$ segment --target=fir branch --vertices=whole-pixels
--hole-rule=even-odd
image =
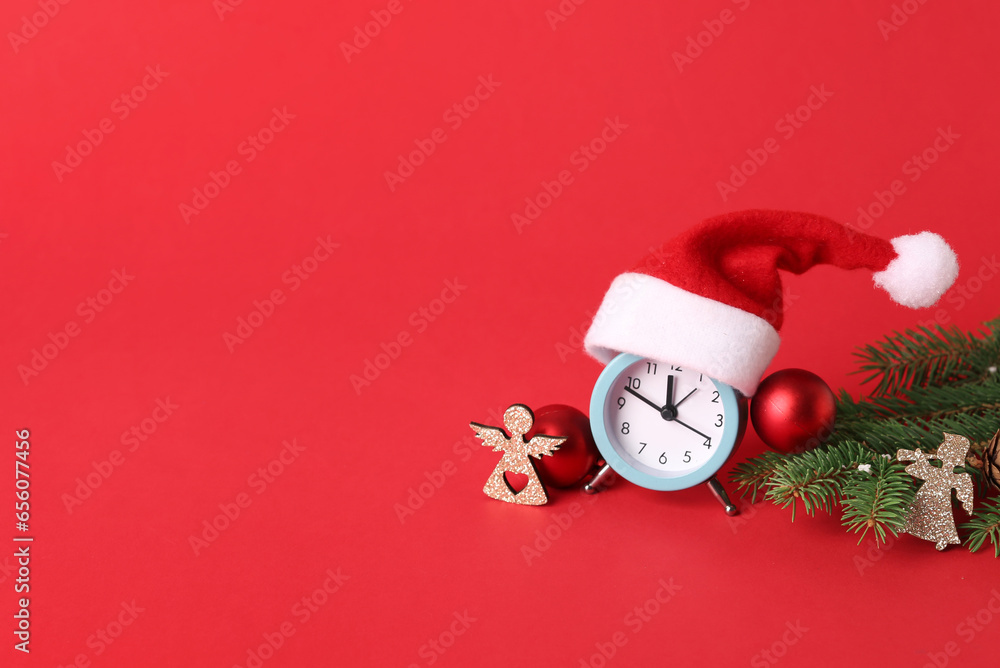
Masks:
[[[974,453],[981,451],[996,432],[998,425],[998,415],[992,412],[980,415],[960,414],[927,420],[920,418],[914,418],[904,422],[888,419],[873,418],[862,420],[838,422],[828,442],[833,444],[849,441],[860,441],[877,453],[894,455],[901,446],[910,449],[918,448],[928,452],[936,449],[942,441],[942,434],[946,432],[966,436],[972,444]]]
[[[938,325],[933,329],[922,326],[915,330],[909,329],[902,333],[895,332],[879,342],[861,347],[855,354],[861,364],[858,373],[867,371],[870,375],[862,382],[879,381],[873,393],[879,396],[897,394],[902,390],[918,387],[941,386],[945,384],[986,378],[990,367],[996,364],[1000,350],[999,319],[986,323],[986,334],[979,337],[953,326],[946,328]]]
[[[847,442],[835,446],[818,448],[786,459],[775,467],[771,477],[767,480],[765,498],[784,508],[791,506],[794,522],[797,502],[801,501],[806,513],[813,517],[819,507],[829,513],[843,496],[843,488],[851,469],[855,469],[859,463],[867,462],[871,454],[861,443]]]
[[[902,528],[917,487],[903,465],[893,459],[898,448],[918,448],[930,453],[940,446],[943,432],[965,435],[972,444],[965,470],[973,475],[978,489],[984,488],[983,452],[1000,424],[1000,377],[995,370],[1000,358],[1000,317],[987,323],[981,336],[950,328],[908,330],[855,353],[862,360],[862,370],[873,373],[865,382],[879,379],[874,395],[855,400],[842,389],[838,398],[837,423],[825,446],[802,453],[782,454],[769,451],[737,465],[729,476],[754,503],[758,493],[781,507],[791,506],[793,521],[799,500],[810,517],[820,508],[830,512],[840,503],[846,530],[864,535],[873,530],[877,543],[885,541],[887,531],[895,536]],[[975,553],[989,540],[1000,558],[1000,500],[981,505],[963,527],[970,532],[965,544]],[[858,471],[858,464],[870,464],[871,474]]]
[[[853,472],[843,489],[844,498],[842,505],[844,509],[842,522],[850,532],[860,533],[859,545],[870,529],[874,533],[876,544],[885,542],[887,530],[895,537],[905,524],[908,509],[915,496],[916,490],[911,476],[905,472],[905,465],[877,455],[871,459],[870,472],[859,471]]]
[[[976,552],[983,547],[987,538],[993,546],[996,559],[1000,557],[1000,498],[985,502],[975,511],[971,520],[962,524],[961,528],[970,532],[966,539],[965,544],[971,552]]]
[[[845,392],[838,400],[838,422],[846,424],[878,418],[902,420],[907,417],[921,417],[928,419],[964,414],[978,415],[1000,411],[1000,376],[993,374],[983,381],[961,384],[904,389],[897,395],[886,395],[861,399],[855,403]]]
[[[994,415],[974,416],[963,415],[934,421],[916,420],[906,423],[880,419],[874,419],[843,427],[839,425],[827,443],[819,449],[802,453],[784,454],[768,451],[738,464],[730,474],[730,480],[737,485],[742,497],[751,496],[751,502],[756,503],[758,493],[784,507],[796,498],[793,492],[790,498],[786,492],[796,484],[807,485],[811,476],[816,476],[817,484],[821,477],[813,461],[819,452],[828,452],[837,466],[848,467],[870,462],[861,452],[894,456],[900,447],[911,449],[918,448],[928,452],[935,451],[941,443],[945,432],[968,436],[972,445],[968,456],[975,457],[966,469],[973,477],[978,490],[984,489],[985,475],[980,463],[983,450],[996,431],[998,418]],[[783,479],[775,481],[774,476],[779,469],[784,469]],[[770,491],[774,485],[785,491]]]
[[[863,397],[856,401],[845,389],[841,388],[836,400],[836,418],[838,422],[848,421],[869,418],[877,414],[873,412],[873,405],[870,399],[867,400]]]
[[[766,451],[759,456],[752,458],[738,464],[730,474],[729,480],[737,484],[742,499],[749,493],[751,497],[751,503],[756,503],[758,493],[764,494],[767,482],[771,477],[776,467],[785,460],[784,456],[778,453],[770,451]]]

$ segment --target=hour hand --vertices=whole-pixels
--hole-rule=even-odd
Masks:
[[[658,412],[661,411],[661,407],[657,405],[645,397],[641,395],[635,391],[630,387],[625,387],[626,391],[630,393],[645,403],[657,410]]]

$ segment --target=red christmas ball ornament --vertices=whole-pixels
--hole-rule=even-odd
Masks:
[[[773,449],[783,453],[803,452],[817,446],[831,433],[836,417],[836,406],[835,395],[823,379],[809,371],[793,368],[775,372],[762,381],[751,401],[750,416],[755,430],[764,443]]]
[[[543,483],[552,487],[565,488],[574,486],[582,480],[592,468],[600,456],[591,431],[590,422],[586,414],[575,408],[566,405],[552,404],[534,411],[535,419],[532,430],[525,436],[526,441],[538,434],[564,437],[567,439],[552,455],[532,460]]]

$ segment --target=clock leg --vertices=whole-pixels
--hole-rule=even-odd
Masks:
[[[717,478],[714,476],[706,483],[714,495],[720,502],[724,506],[726,514],[730,516],[734,516],[739,514],[739,510],[730,500],[724,488]]]
[[[612,472],[610,465],[604,464],[589,482],[584,485],[583,492],[587,494],[595,494],[603,490],[604,483],[608,481],[609,476],[611,476]]]

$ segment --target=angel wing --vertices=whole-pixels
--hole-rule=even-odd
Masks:
[[[470,426],[476,434],[476,436],[482,440],[484,446],[492,447],[494,451],[501,451],[506,449],[509,445],[509,440],[501,429],[472,422]]]
[[[544,455],[550,455],[567,439],[562,437],[554,437],[541,435],[537,435],[530,440],[526,445],[525,450],[526,454],[540,458]]]
[[[968,514],[972,515],[974,491],[971,476],[968,474],[961,474],[957,477],[959,478],[955,486],[957,498],[961,501],[963,507]]]

